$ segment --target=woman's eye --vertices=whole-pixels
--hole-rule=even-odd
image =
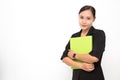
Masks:
[[[83,16],[81,16],[80,19],[83,19]]]
[[[90,20],[90,17],[86,18],[89,20]]]

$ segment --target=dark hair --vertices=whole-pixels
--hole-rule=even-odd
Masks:
[[[91,10],[92,13],[94,18],[95,18],[96,11],[95,8],[89,5],[86,5],[84,6],[80,9],[79,14],[83,11],[87,10]]]

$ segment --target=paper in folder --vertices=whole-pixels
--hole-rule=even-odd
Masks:
[[[85,36],[83,37],[75,37],[70,39],[70,49],[72,50],[77,54],[87,54],[92,51],[92,36]],[[80,62],[82,61],[79,60],[74,60]],[[77,69],[78,68],[72,67],[73,69]]]

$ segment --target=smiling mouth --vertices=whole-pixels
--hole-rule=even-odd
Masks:
[[[82,25],[82,27],[86,27],[86,25]]]

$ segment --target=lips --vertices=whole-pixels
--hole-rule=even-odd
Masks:
[[[82,25],[82,27],[87,27],[87,25]]]

